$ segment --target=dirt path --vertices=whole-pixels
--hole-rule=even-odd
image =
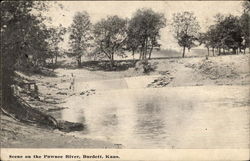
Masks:
[[[180,65],[178,69],[173,75],[174,78],[172,82],[170,82],[169,86],[179,86],[188,85],[192,85],[197,84],[195,83],[199,80],[195,79],[194,70],[190,68],[186,68],[185,66],[181,65]]]

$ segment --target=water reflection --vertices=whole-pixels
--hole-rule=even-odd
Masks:
[[[79,134],[93,138],[103,139],[115,143],[123,144],[127,148],[220,148],[233,148],[242,147],[242,145],[247,146],[246,139],[249,135],[248,120],[249,105],[248,92],[248,88],[240,87],[217,87],[213,89],[210,87],[187,87],[183,88],[175,88],[123,90],[118,90],[97,92],[97,94],[90,97],[72,97],[67,100],[67,106],[69,109],[62,111],[62,119],[77,122],[84,122],[88,129]],[[225,91],[228,95],[222,95]],[[242,136],[240,139],[236,136]]]
[[[98,130],[102,132],[101,135],[103,135],[107,137],[110,137],[114,135],[114,131],[118,131],[117,130],[119,124],[117,123],[119,123],[117,115],[117,108],[115,107],[110,107],[112,108],[108,108],[101,114],[103,115],[99,115],[100,117],[96,118],[101,122],[97,123],[99,125]],[[103,127],[103,128],[101,131],[99,127],[101,127]]]
[[[165,112],[164,108],[168,108],[161,103],[168,101],[167,100],[153,95],[149,95],[138,100],[137,105],[136,116],[137,116],[135,128],[135,134],[139,136],[141,140],[149,140],[150,142],[149,146],[153,144],[155,144],[159,145],[164,142],[166,132],[165,131],[166,127],[165,116]]]

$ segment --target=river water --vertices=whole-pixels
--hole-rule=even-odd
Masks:
[[[99,139],[122,145],[123,148],[249,148],[249,142],[249,87],[245,86],[193,86],[191,87],[171,87],[152,89],[154,88],[136,89],[123,89],[96,91],[95,95],[85,96],[80,95],[69,97],[64,105],[70,108],[63,110],[61,114],[62,119],[75,122],[83,122],[87,128],[83,131],[74,134],[95,139]]]

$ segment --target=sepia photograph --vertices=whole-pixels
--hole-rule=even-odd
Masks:
[[[84,149],[101,150],[123,150],[130,149],[135,150],[142,149],[152,151],[159,149],[171,150],[176,149],[238,149],[249,150],[250,122],[249,118],[250,108],[250,1],[244,1],[13,1],[3,0],[1,5],[1,97],[0,148],[8,151],[8,160],[23,159],[24,156],[12,155],[8,149],[62,149],[83,149],[81,156],[43,154],[41,159],[101,159],[123,159],[118,155],[84,154]],[[36,159],[40,157],[33,155],[29,160]],[[132,154],[125,159],[134,159]]]

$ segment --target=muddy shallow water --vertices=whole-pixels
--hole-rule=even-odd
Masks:
[[[171,87],[152,89],[123,89],[99,91],[92,95],[86,96],[77,95],[69,97],[63,106],[70,107],[61,112],[61,118],[68,121],[81,122],[86,125],[86,130],[79,132],[74,132],[76,135],[104,140],[122,145],[123,148],[245,148],[249,147],[248,139],[249,133],[249,87],[245,86],[193,86],[191,87]]]

